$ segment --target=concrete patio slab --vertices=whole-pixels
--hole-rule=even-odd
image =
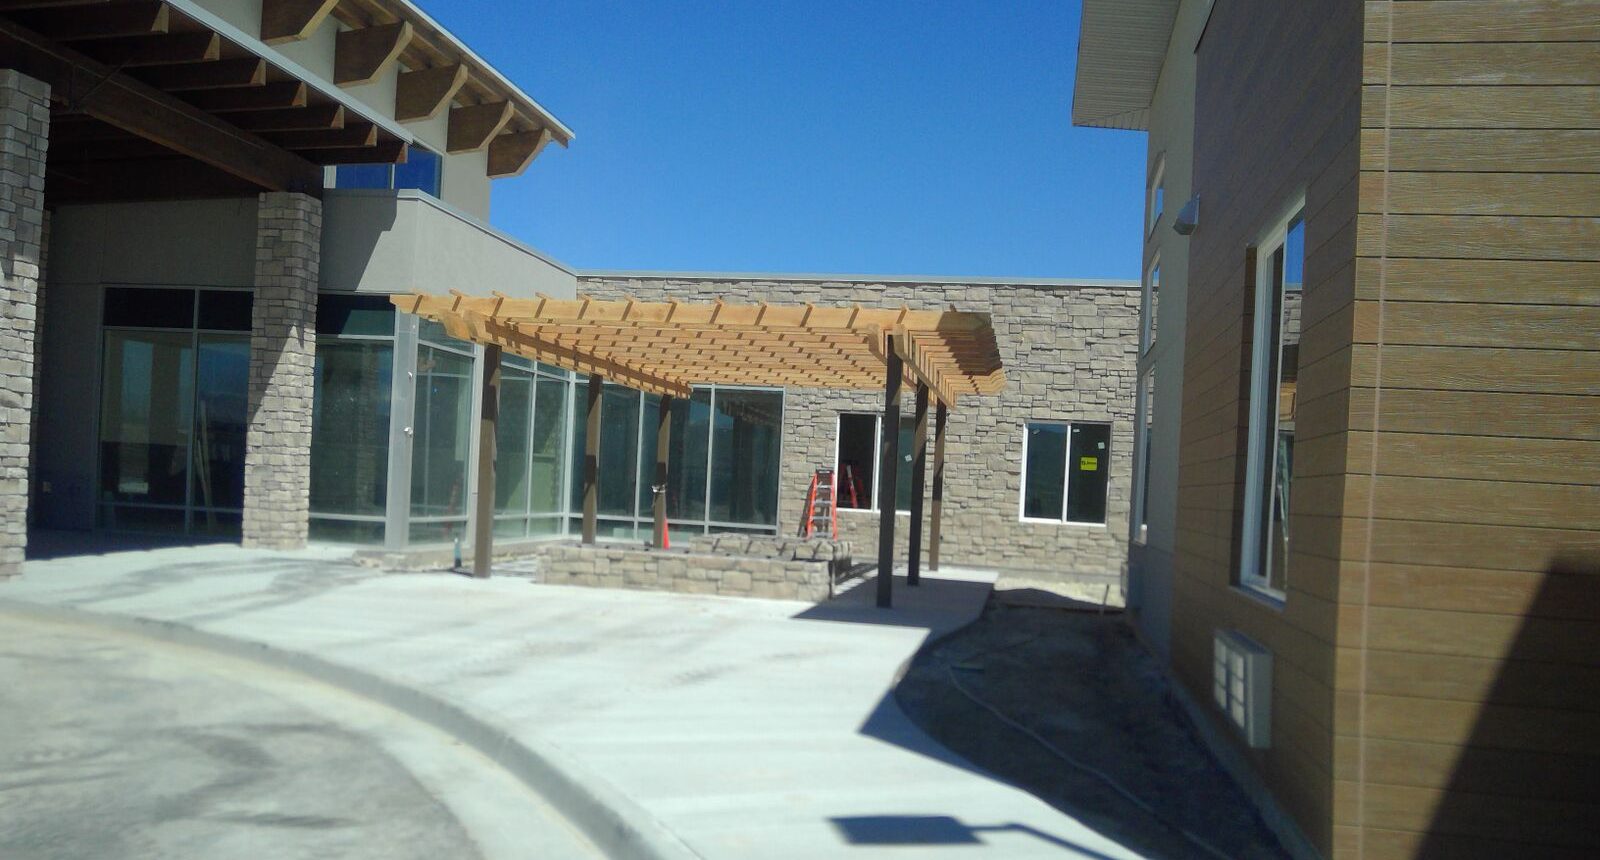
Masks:
[[[620,856],[665,856],[794,858],[944,856],[1129,858],[1137,854],[949,753],[910,723],[889,694],[899,670],[927,638],[955,630],[978,616],[994,577],[977,571],[944,571],[915,590],[897,582],[897,608],[883,612],[871,606],[871,581],[823,604],[546,586],[508,578],[475,581],[446,575],[381,575],[320,552],[275,554],[218,547],[29,562],[21,579],[0,586],[0,599],[14,608],[94,614],[97,618],[166,622],[163,628],[236,642],[293,667],[328,666],[345,682],[373,696],[412,690],[418,710],[448,711],[495,732],[478,740],[506,754],[531,750],[537,761],[519,771],[603,847]],[[632,830],[608,841],[604,830],[625,825]]]

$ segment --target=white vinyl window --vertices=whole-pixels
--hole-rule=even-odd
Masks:
[[[1297,207],[1292,215],[1277,225],[1257,247],[1254,319],[1250,368],[1250,406],[1248,416],[1246,479],[1239,577],[1241,585],[1281,601],[1287,593],[1290,544],[1290,498],[1294,457],[1300,334],[1306,246],[1303,209]]]
[[[838,416],[835,459],[838,508],[877,511],[880,488],[879,457],[882,434],[881,416],[875,414],[843,413]],[[896,511],[909,514],[912,492],[912,478],[914,419],[903,414],[900,418],[898,449],[899,461],[896,473]]]
[[[1043,421],[1027,423],[1024,427],[1021,493],[1019,503],[1019,520],[1027,522],[1105,525],[1108,483],[1110,424]]]
[[[1147,353],[1154,344],[1157,336],[1157,321],[1161,268],[1159,255],[1147,271],[1144,281],[1141,312],[1140,355]]]
[[[1130,538],[1135,543],[1146,543],[1148,536],[1147,526],[1151,477],[1151,459],[1154,424],[1154,396],[1155,376],[1154,367],[1141,370],[1136,398],[1136,454],[1133,506],[1131,521]]]
[[[1155,166],[1151,173],[1151,178],[1148,186],[1147,213],[1146,235],[1152,234],[1159,223],[1164,211],[1164,171],[1165,167],[1164,156],[1158,158]]]

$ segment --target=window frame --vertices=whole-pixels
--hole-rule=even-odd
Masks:
[[[881,513],[879,504],[882,467],[883,415],[878,413],[844,410],[835,413],[834,449],[832,463],[836,475],[840,473],[839,454],[841,435],[841,418],[845,416],[870,417],[874,422],[873,453],[874,451],[873,478],[869,492],[869,507],[860,508],[852,507],[838,507],[838,512]],[[897,493],[897,508],[895,512],[897,516],[910,516],[909,498],[906,499],[907,508],[899,508],[900,500]],[[901,429],[914,424],[914,417],[901,414]]]
[[[1145,270],[1141,286],[1141,303],[1139,341],[1140,345],[1139,354],[1142,357],[1148,354],[1155,346],[1159,331],[1157,327],[1159,289],[1160,285],[1161,256],[1159,252],[1153,255],[1150,263]]]
[[[1246,593],[1280,607],[1286,602],[1288,591],[1287,567],[1282,590],[1273,587],[1271,569],[1263,566],[1263,538],[1270,525],[1267,506],[1275,503],[1276,485],[1262,487],[1265,478],[1276,473],[1278,446],[1272,445],[1269,465],[1261,457],[1267,431],[1262,415],[1269,415],[1274,440],[1279,432],[1278,412],[1281,380],[1282,313],[1270,313],[1269,301],[1283,302],[1287,281],[1289,233],[1296,223],[1305,224],[1305,199],[1299,196],[1252,248],[1255,258],[1250,352],[1249,397],[1247,413],[1244,493],[1235,584]],[[1274,285],[1276,269],[1273,260],[1280,250],[1284,253],[1283,277]],[[1280,379],[1267,381],[1269,367]],[[1264,330],[1275,320],[1277,331]],[[1270,396],[1270,411],[1262,413]]]
[[[1146,189],[1146,220],[1145,235],[1147,239],[1153,237],[1164,213],[1165,153],[1157,156]]]
[[[1017,510],[1017,521],[1023,523],[1094,528],[1107,528],[1110,514],[1109,494],[1110,482],[1110,469],[1114,423],[1108,420],[1031,419],[1023,421],[1021,428],[1022,439]],[[1057,518],[1044,518],[1026,516],[1027,464],[1029,427],[1036,426],[1061,426],[1066,428],[1067,449],[1062,472],[1062,496],[1061,515]],[[1087,522],[1066,519],[1070,505],[1072,450],[1072,429],[1076,426],[1098,426],[1107,428],[1107,443],[1104,474],[1107,487],[1106,511],[1100,522]]]

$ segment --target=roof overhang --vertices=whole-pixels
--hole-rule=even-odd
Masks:
[[[1073,125],[1121,129],[1147,130],[1150,109],[1179,6],[1179,0],[1083,0],[1072,111]]]
[[[953,407],[958,396],[996,394],[1005,386],[1003,367],[988,313],[808,305],[749,304],[576,299],[444,296],[415,293],[390,296],[397,309],[440,322],[451,336],[653,393],[688,397],[692,385],[717,384],[878,390],[886,384],[891,355],[900,359],[906,383],[924,386],[940,402]]]

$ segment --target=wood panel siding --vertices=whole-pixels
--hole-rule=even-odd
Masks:
[[[1600,3],[1595,0],[1374,0],[1365,4],[1358,211],[1338,600],[1341,661],[1335,700],[1352,702],[1353,720],[1335,722],[1335,857],[1591,856],[1600,846],[1600,806],[1587,788],[1600,756],[1600,438]],[[1316,461],[1328,469],[1339,453],[1327,450]]]
[[[1304,4],[1243,0],[1216,6],[1197,54],[1193,190],[1203,198],[1206,224],[1191,238],[1180,437],[1172,647],[1175,673],[1199,698],[1210,701],[1213,633],[1236,628],[1272,650],[1274,658],[1272,746],[1246,752],[1286,810],[1323,854],[1332,853],[1335,787],[1342,777],[1333,742],[1348,706],[1338,704],[1339,583],[1348,442],[1348,396],[1356,273],[1362,67],[1360,4]],[[1254,273],[1251,247],[1302,197],[1306,224],[1306,258],[1296,422],[1297,446],[1310,439],[1316,453],[1296,457],[1287,599],[1278,607],[1235,586],[1249,348]]]

